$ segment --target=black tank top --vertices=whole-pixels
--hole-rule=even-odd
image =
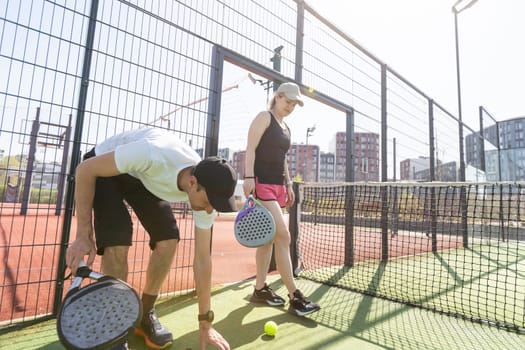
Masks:
[[[273,184],[285,184],[285,158],[290,147],[291,138],[288,126],[285,123],[286,129],[283,129],[279,124],[271,112],[269,112],[271,117],[270,124],[263,134],[255,151],[254,173],[260,183]]]

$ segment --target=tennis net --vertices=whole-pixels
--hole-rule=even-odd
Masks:
[[[294,184],[298,199],[290,211],[290,230],[295,243],[292,247],[292,259],[296,273],[303,278],[379,297],[525,333],[525,183],[343,183],[329,184],[307,183]]]

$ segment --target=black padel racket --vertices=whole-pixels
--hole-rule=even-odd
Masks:
[[[234,227],[235,237],[240,244],[247,247],[257,247],[262,246],[272,241],[275,235],[275,224],[274,219],[270,212],[258,201],[251,195],[250,195],[238,213],[235,222]]]
[[[82,262],[77,270],[76,275],[61,305],[57,318],[57,331],[61,342],[68,349],[108,349],[124,341],[131,334],[141,318],[142,308],[139,296],[131,286],[121,280],[92,271]],[[81,288],[82,281],[87,277],[96,281]]]

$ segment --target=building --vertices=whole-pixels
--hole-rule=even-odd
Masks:
[[[318,182],[319,176],[320,151],[318,145],[292,144],[287,156],[289,174],[291,178],[299,178],[306,182]]]
[[[442,163],[438,162],[438,165],[435,167],[434,172],[435,181],[448,182],[457,182],[459,178],[458,173],[459,167],[456,161],[450,161],[452,162]],[[415,172],[410,180],[421,181],[431,181],[430,170],[429,166]]]
[[[525,181],[525,117],[520,117],[498,122],[483,129],[484,146],[484,158],[485,172],[487,181]],[[481,149],[481,139],[479,133],[475,133],[465,136],[465,146],[466,164],[482,170],[483,167]]]
[[[346,132],[337,132],[333,139],[332,139],[330,147],[330,151],[334,153],[335,157],[334,159],[335,165],[335,181],[346,181],[346,164],[347,160],[346,151]]]
[[[400,162],[400,181],[418,180],[418,172],[421,177],[421,172],[428,169],[428,179],[430,179],[430,157],[422,157],[416,158],[412,158],[406,159]]]
[[[61,171],[61,164],[56,162],[47,163],[36,161],[35,160],[33,169],[31,187],[43,190],[58,190],[58,186],[60,181]]]
[[[338,132],[334,137],[331,147],[332,151],[325,153],[320,151],[319,145],[292,144],[288,153],[287,158],[289,174],[291,178],[298,179],[307,182],[331,182],[346,181],[346,161],[347,157],[346,142],[346,132]],[[355,133],[353,147],[355,181],[379,181],[380,176],[379,159],[380,150],[379,147],[379,135],[374,133]],[[245,160],[245,151],[233,152],[232,165],[241,179],[245,176],[244,170]]]
[[[239,179],[244,179],[246,175],[245,172],[246,152],[247,151],[238,151],[233,153],[232,164],[231,163],[232,166],[236,171]]]
[[[380,177],[379,164],[380,153],[379,140],[379,135],[374,133],[355,133],[354,136],[354,153],[353,151],[355,162],[355,181],[379,181]]]
[[[354,157],[354,181],[379,181],[380,175],[379,160],[380,154],[379,139],[379,135],[375,133],[354,133],[353,148],[352,152]],[[346,132],[337,132],[332,142],[331,148],[335,151],[335,181],[346,181],[347,150],[346,147]]]
[[[218,156],[223,158],[229,161],[231,161],[231,154],[233,153],[231,149],[229,148],[219,148],[218,151]]]
[[[335,181],[335,154],[329,152],[327,153],[321,152],[320,156],[319,171],[319,182],[323,182],[328,183]]]
[[[291,178],[299,179],[303,181],[312,182],[317,182],[319,178],[319,159],[320,155],[319,146],[315,145],[292,144],[287,155],[288,170]],[[246,152],[244,151],[233,152],[232,162],[232,166],[236,171],[241,180],[246,176],[245,172]]]

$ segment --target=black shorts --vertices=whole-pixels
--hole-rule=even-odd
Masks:
[[[97,177],[93,204],[94,218],[94,226],[97,248],[97,254],[102,255],[105,247],[116,246],[132,246],[132,239],[133,225],[127,204],[131,207],[150,236],[150,248],[154,250],[156,242],[173,239],[179,240],[179,230],[169,202],[159,198],[146,189],[140,180],[127,174],[123,174],[113,177]],[[84,160],[95,156],[94,149],[84,155]]]

